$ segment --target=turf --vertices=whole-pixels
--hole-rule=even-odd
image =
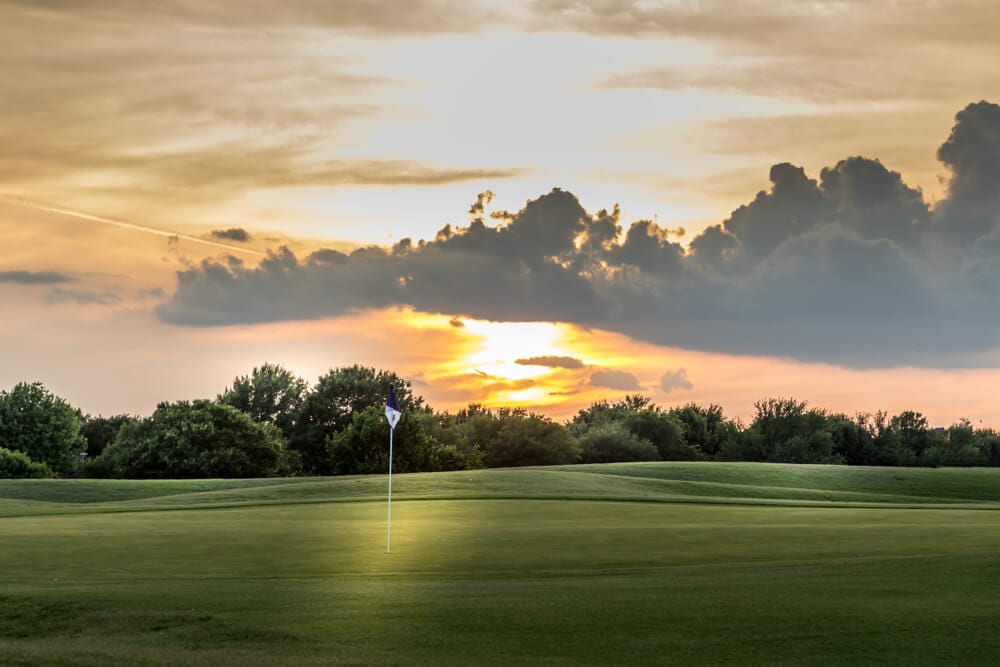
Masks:
[[[993,629],[1000,605],[1000,470],[924,470],[742,464],[651,463],[394,476],[393,554],[385,555],[384,478],[163,482],[38,480],[0,481],[0,663],[13,665],[542,664],[993,664],[1000,655],[1000,637]]]

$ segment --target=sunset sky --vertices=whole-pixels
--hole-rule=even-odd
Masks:
[[[642,392],[661,405],[716,403],[745,420],[765,396],[793,396],[836,411],[916,409],[940,426],[962,417],[1000,428],[1000,191],[1000,5],[993,2],[623,0],[506,2],[258,0],[131,2],[124,0],[0,0],[0,389],[36,379],[89,414],[150,413],[158,401],[212,397],[261,362],[279,363],[312,381],[332,367],[358,363],[399,372],[437,409],[518,404],[562,420],[595,400]]]

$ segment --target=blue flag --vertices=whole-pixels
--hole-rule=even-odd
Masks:
[[[385,414],[391,429],[394,429],[400,418],[402,413],[397,399],[395,393],[393,385],[389,385],[385,410]]]

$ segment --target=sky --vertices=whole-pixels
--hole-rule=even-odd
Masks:
[[[963,418],[1000,428],[1000,406],[991,398],[1000,378],[1000,74],[1000,6],[988,1],[725,2],[708,0],[476,1],[165,0],[154,5],[114,0],[0,0],[0,298],[0,389],[36,380],[89,414],[149,414],[160,401],[213,397],[262,362],[279,363],[312,382],[333,367],[355,364],[395,370],[436,408],[517,405],[563,420],[595,401],[641,392],[663,406],[719,403],[730,416],[750,420],[757,399],[787,395],[836,412],[919,410],[938,426]]]

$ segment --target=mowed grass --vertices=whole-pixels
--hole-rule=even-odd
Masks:
[[[385,478],[133,482],[84,480],[0,481],[0,665],[333,665],[838,664],[995,664],[1000,656],[1000,470],[921,470],[744,464],[648,463],[394,476],[392,554],[385,555]]]

